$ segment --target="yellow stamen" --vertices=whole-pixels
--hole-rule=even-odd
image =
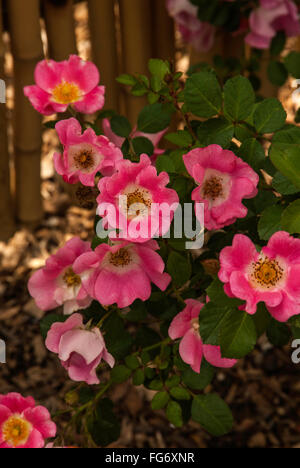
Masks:
[[[62,82],[54,88],[53,93],[52,91],[54,101],[60,104],[71,104],[78,101],[80,99],[81,95],[81,94],[80,90],[78,86],[72,83],[66,82]]]
[[[124,267],[130,264],[132,260],[131,256],[127,249],[123,248],[120,249],[120,250],[115,253],[111,253],[110,256],[109,262],[113,265],[117,267]]]
[[[31,432],[31,428],[32,428],[31,424],[20,416],[12,416],[5,422],[2,428],[2,436],[5,442],[14,447],[17,447],[26,444]]]
[[[276,260],[271,260],[267,257],[261,259],[257,262],[253,264],[253,271],[251,275],[252,280],[255,285],[258,285],[266,289],[274,288],[280,281],[283,277],[284,271],[283,269]]]
[[[67,269],[63,277],[63,281],[67,284],[68,287],[73,287],[78,286],[81,284],[81,280],[80,276],[76,275],[71,267]]]

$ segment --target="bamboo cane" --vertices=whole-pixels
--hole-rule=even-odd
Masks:
[[[151,26],[151,10],[152,0],[119,0],[120,6],[121,27],[122,41],[123,71],[127,73],[135,73],[148,74],[147,64],[153,53],[152,47]],[[135,124],[140,111],[147,102],[147,98],[136,98],[127,94],[126,98],[127,116],[132,123]]]
[[[14,213],[11,196],[10,189],[9,160],[7,137],[7,128],[6,107],[3,101],[0,105],[0,241],[6,241],[13,233],[15,228],[14,221]],[[0,78],[4,79],[4,52],[2,24],[2,0],[0,0]],[[0,90],[3,98],[4,87]]]
[[[24,223],[30,225],[35,224],[42,218],[42,205],[40,187],[41,126],[41,119],[39,115],[33,108],[23,93],[24,86],[32,84],[34,80],[34,70],[37,63],[42,57],[43,51],[41,38],[39,0],[9,0],[7,4],[8,10],[12,49],[14,58],[15,109],[14,116],[15,152],[17,217]]]
[[[89,14],[89,21],[92,44],[92,48],[93,58],[101,73],[101,84],[106,85],[106,108],[118,110],[119,104],[119,88],[116,81],[118,74],[118,60],[116,34],[116,20],[114,12],[115,3],[114,0],[88,0]]]
[[[159,58],[173,62],[175,59],[175,24],[174,22],[168,13],[165,2],[160,0],[154,0],[153,21],[153,27],[154,35],[153,39],[154,43],[154,54],[156,58]]]
[[[55,4],[50,0],[44,0],[44,8],[45,22],[48,39],[49,57],[57,61],[62,61],[68,58],[70,54],[77,54],[77,49],[75,31],[75,27],[73,5],[73,0],[67,0],[60,5]]]

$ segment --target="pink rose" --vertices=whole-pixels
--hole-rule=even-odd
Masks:
[[[233,224],[237,218],[244,218],[247,214],[247,208],[242,204],[242,200],[255,197],[257,193],[257,186],[260,178],[250,166],[235,155],[232,151],[224,150],[219,145],[211,145],[205,148],[196,148],[183,156],[184,162],[188,172],[195,180],[198,186],[192,193],[192,199],[197,202],[204,204],[205,213],[205,227],[209,230],[221,229],[226,226]]]
[[[34,399],[30,397],[25,398],[21,395],[17,393],[10,393],[6,395],[0,395],[0,448],[43,448],[45,444],[45,439],[55,437],[56,433],[56,425],[51,420],[50,414],[46,408],[42,406],[36,406]]]
[[[266,247],[262,248],[261,252],[257,252],[255,246],[247,236],[238,234],[234,238],[232,246],[226,247],[221,251],[220,258],[221,267],[219,273],[220,280],[225,284],[224,289],[228,296],[238,298],[246,301],[244,309],[250,314],[256,314],[258,302],[264,302],[271,315],[280,322],[284,322],[294,315],[300,314],[300,239],[295,239],[286,232],[277,232],[270,239]]]
[[[99,329],[95,328],[89,330],[84,327],[83,322],[83,317],[79,314],[74,314],[63,323],[54,323],[49,330],[46,341],[46,347],[52,352],[57,353],[63,366],[68,372],[70,378],[77,382],[83,381],[90,385],[100,383],[96,373],[97,368],[103,359],[113,368],[115,361],[112,355],[107,351],[103,337]]]
[[[44,60],[38,63],[35,72],[35,85],[24,87],[24,93],[29,99],[34,108],[40,113],[44,115],[50,115],[65,112],[70,105],[74,107],[76,111],[87,114],[91,114],[99,110],[104,106],[105,98],[105,86],[99,86],[100,77],[98,69],[93,63],[84,61],[79,57],[75,55],[71,55],[67,61],[60,62],[56,62],[52,60]]]

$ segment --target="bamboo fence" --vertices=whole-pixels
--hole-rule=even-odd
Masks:
[[[0,217],[1,235],[0,240],[6,240],[11,236],[14,231],[14,211],[12,208],[12,200],[10,192],[9,159],[7,137],[7,125],[6,108],[2,103],[0,106]],[[4,50],[2,30],[2,0],[0,0],[0,76],[4,77]]]
[[[68,58],[70,54],[77,53],[77,47],[74,20],[74,0],[0,0],[0,28],[2,24],[1,3],[5,1],[7,9],[8,26],[14,62],[14,151],[15,173],[15,211],[13,210],[9,181],[9,160],[7,148],[5,105],[0,105],[0,240],[5,240],[13,232],[15,220],[30,226],[39,223],[43,215],[40,185],[40,161],[42,134],[41,117],[32,107],[23,94],[23,87],[34,83],[34,70],[37,62],[45,56],[60,61]],[[101,72],[101,83],[106,86],[106,107],[118,110],[127,116],[134,125],[139,111],[146,102],[144,98],[134,98],[116,83],[115,77],[121,73],[147,73],[147,64],[150,57],[158,57],[175,62],[175,27],[166,10],[165,0],[87,0],[89,16],[89,32],[92,48],[92,58]],[[191,62],[211,60],[215,53],[240,56],[244,41],[222,36],[218,39],[215,48],[207,55],[191,53]],[[2,41],[2,33],[0,29],[0,78],[3,78],[4,51]],[[43,27],[47,37],[46,53],[41,37]]]

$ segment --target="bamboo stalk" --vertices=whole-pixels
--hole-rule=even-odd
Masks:
[[[119,0],[120,6],[121,28],[122,41],[123,71],[126,73],[133,73],[148,74],[147,64],[153,53],[152,46],[151,23],[151,10],[152,0]],[[136,98],[128,94],[126,98],[127,116],[132,123],[135,124],[140,111],[147,102],[147,98]]]
[[[70,54],[77,54],[77,49],[75,32],[74,9],[73,0],[67,0],[60,5],[55,4],[50,0],[44,0],[44,10],[45,22],[48,39],[49,57],[57,61],[62,61],[67,59]]]
[[[106,85],[106,101],[105,108],[112,109],[118,110],[119,106],[119,88],[116,81],[118,74],[118,59],[116,33],[116,19],[114,11],[115,4],[114,0],[88,0],[89,14],[89,23],[91,36],[93,59],[100,71],[101,75],[101,84]]]
[[[17,216],[20,221],[28,225],[34,225],[39,222],[42,217],[42,205],[40,185],[41,126],[41,119],[39,115],[33,108],[23,93],[23,87],[34,83],[34,70],[38,61],[42,59],[43,53],[40,24],[40,7],[39,0],[10,0],[7,3],[8,9],[10,33],[14,62],[15,106],[14,118],[15,152],[16,186],[16,194]]]
[[[0,103],[0,241],[7,241],[13,233],[15,229],[13,208],[10,190],[9,160],[7,136],[7,124],[6,107],[4,103]],[[4,79],[4,50],[2,24],[2,0],[0,0],[0,79]]]
[[[175,60],[175,24],[173,20],[170,16],[167,10],[166,6],[166,2],[159,0],[154,0],[153,21],[153,27],[154,35],[153,39],[154,43],[154,54],[155,58],[160,58],[164,60],[168,60],[172,62]]]

